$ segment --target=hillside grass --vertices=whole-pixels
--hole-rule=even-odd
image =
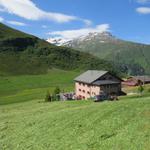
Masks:
[[[127,93],[137,93],[138,91],[138,87],[140,86],[127,86],[123,87],[123,90]],[[150,84],[145,84],[144,86],[143,84],[144,92],[145,93],[146,93],[150,91]]]
[[[112,65],[110,61],[104,60],[87,53],[78,51],[70,48],[60,46],[56,46],[47,42],[43,39],[39,39],[39,38],[22,32],[9,27],[1,23],[0,24],[0,76],[11,75],[27,75],[25,74],[35,75],[46,74],[50,69],[54,68],[71,71],[76,69],[81,70],[96,69],[100,70],[103,69],[108,70],[112,72],[117,72],[118,69],[118,68]]]
[[[45,103],[43,99],[39,99],[38,101],[33,101],[8,105],[1,105],[0,108],[0,150],[8,150],[12,149],[19,150],[83,150],[149,150],[150,144],[150,97],[139,97],[137,98],[128,98],[115,102],[110,102],[96,103],[89,101],[77,101],[61,102]]]
[[[119,101],[113,102],[108,101],[100,103],[95,103],[91,101],[78,101],[58,102],[46,103],[44,100],[47,90],[51,92],[58,86],[65,91],[74,91],[74,84],[73,79],[80,73],[73,71],[65,71],[53,69],[48,74],[40,75],[4,76],[0,76],[0,146],[0,150],[131,150],[149,150],[150,144],[150,100],[149,85],[146,86],[142,98],[137,94],[119,98]],[[137,87],[124,89],[128,92],[133,92],[137,91]]]
[[[65,71],[61,70],[53,69],[47,74],[39,75],[32,75],[12,76],[4,76],[6,77],[0,76],[0,105],[4,104],[8,104],[18,102],[27,101],[36,99],[40,99],[45,97],[47,91],[48,91],[52,92],[56,87],[60,87],[61,90],[66,91],[70,91],[74,90],[74,83],[73,79],[79,74],[79,72],[71,71]]]
[[[0,105],[2,105],[20,102],[35,100],[39,99],[43,99],[48,91],[51,93],[52,93],[55,88],[58,87],[63,91],[66,92],[70,91],[74,91],[74,83],[73,79],[81,73],[82,72],[76,71],[67,71],[56,69],[51,69],[47,74],[37,75],[30,75],[4,76],[0,76]],[[138,95],[137,92],[138,92],[137,87],[129,87],[122,89],[127,93],[134,93],[133,96]],[[147,94],[148,91],[150,91],[150,85],[145,85],[145,90],[144,94]]]

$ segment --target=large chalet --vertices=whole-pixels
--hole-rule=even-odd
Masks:
[[[75,91],[76,97],[80,98],[81,99],[88,99],[93,97],[99,95],[103,94],[110,95],[114,94],[118,96],[122,94],[123,92],[121,90],[121,85],[122,79],[116,76],[111,74],[111,73],[107,71],[89,70],[74,79],[75,81]]]

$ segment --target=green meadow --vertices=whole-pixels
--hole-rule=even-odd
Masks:
[[[22,103],[17,103],[9,105],[0,105],[0,148],[2,150],[149,150],[150,146],[150,97],[139,97],[137,98],[130,98],[120,99],[120,101],[112,102],[108,102],[96,103],[89,101],[75,101],[46,103],[41,99],[35,101],[31,101]]]
[[[19,102],[32,100],[41,99],[45,96],[47,91],[53,92],[52,91],[57,87],[61,87],[59,88],[63,91],[70,91],[74,90],[74,83],[73,79],[79,74],[79,72],[71,71],[65,71],[53,69],[47,74],[39,75],[34,75],[6,76],[0,76],[0,105],[5,104],[7,104]]]
[[[0,150],[150,150],[150,90],[149,86],[145,86],[145,91],[141,97],[137,94],[124,97],[120,97],[118,101],[113,102],[107,101],[99,103],[95,103],[92,101],[78,101],[56,102],[49,103],[43,102],[47,91],[52,92],[57,85],[64,91],[70,91],[74,90],[74,84],[73,80],[80,72],[70,71],[54,70],[45,75],[29,75],[0,77]],[[129,88],[124,90],[128,92],[136,92],[138,88]]]

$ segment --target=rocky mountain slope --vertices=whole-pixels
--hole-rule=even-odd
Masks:
[[[110,33],[108,32],[104,32],[102,33],[90,33],[86,36],[80,37],[64,43],[59,45],[64,45],[64,46],[73,48],[81,51],[90,53],[103,59],[112,61],[115,64],[122,64],[122,66],[128,74],[149,74],[150,72],[150,45],[141,44],[127,41],[122,40],[118,38],[117,38]]]

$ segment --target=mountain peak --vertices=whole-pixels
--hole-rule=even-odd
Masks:
[[[46,41],[50,43],[55,45],[60,46],[69,41],[69,40],[61,38],[48,38]]]
[[[111,33],[107,31],[105,32],[100,33],[102,37],[103,36],[113,37],[112,33]]]
[[[89,41],[94,41],[92,42],[97,41],[99,41],[101,43],[106,43],[110,41],[115,41],[118,39],[109,32],[91,32],[86,35],[81,36],[77,38],[75,38],[71,40],[69,40],[61,38],[56,38],[58,37],[54,38],[50,38],[46,40],[52,44],[59,46],[64,45],[70,45],[70,43],[72,43],[77,42],[77,43]]]
[[[110,32],[106,31],[104,32],[91,32],[87,35],[91,35],[90,36],[92,35],[97,36],[105,36],[112,37],[113,36]]]
[[[101,40],[99,41],[103,40],[106,41],[112,39],[116,39],[115,36],[114,36],[109,32],[100,32],[102,33],[98,32],[91,32],[86,36],[83,38],[86,40]],[[79,38],[79,40],[80,40],[80,39]]]

